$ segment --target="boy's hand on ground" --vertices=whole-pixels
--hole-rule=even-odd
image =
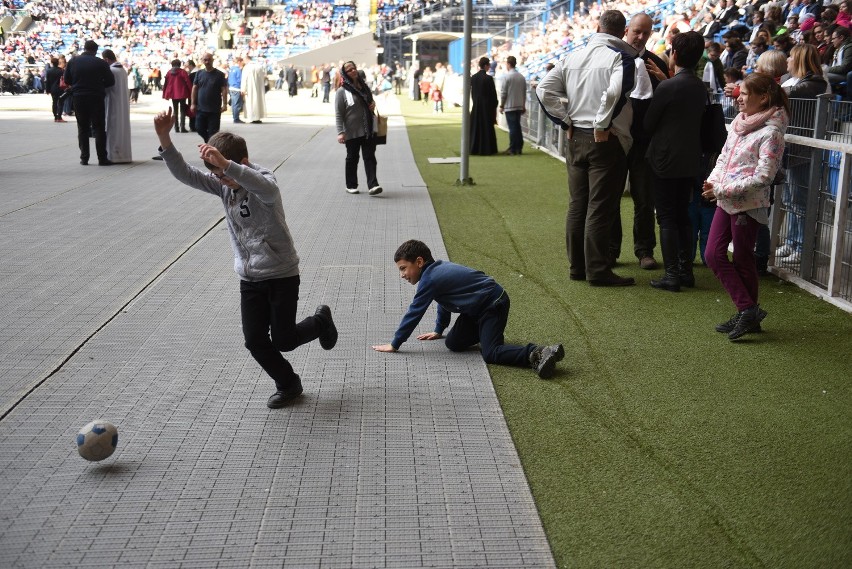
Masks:
[[[440,339],[442,338],[442,334],[434,332],[433,332],[428,333],[417,336],[418,341],[419,340],[435,340]]]
[[[390,344],[385,344],[381,345],[376,345],[372,346],[373,349],[380,352],[396,352],[397,350]]]

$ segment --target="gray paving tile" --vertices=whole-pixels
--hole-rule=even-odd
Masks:
[[[553,560],[484,364],[476,353],[452,354],[437,344],[411,342],[399,355],[376,354],[368,345],[389,340],[414,291],[398,278],[390,258],[399,241],[416,236],[429,243],[437,257],[446,257],[435,216],[398,119],[392,119],[392,144],[379,150],[379,176],[386,190],[378,199],[343,192],[343,150],[334,141],[327,116],[238,127],[247,138],[253,161],[276,166],[289,224],[302,260],[301,315],[323,302],[332,306],[342,336],[331,353],[309,344],[288,355],[306,387],[305,397],[291,407],[273,412],[264,406],[273,385],[242,347],[237,283],[217,200],[175,184],[161,164],[146,159],[156,146],[148,115],[133,116],[135,164],[107,169],[76,166],[73,131],[63,132],[25,112],[0,112],[0,157],[17,167],[3,175],[18,188],[36,171],[40,182],[25,192],[0,187],[0,253],[4,259],[0,289],[0,446],[0,567],[553,567]],[[114,422],[120,430],[118,451],[104,463],[85,463],[71,445],[78,427],[99,416]],[[192,157],[195,135],[182,135],[175,142]],[[23,129],[30,135],[18,141],[2,134]]]

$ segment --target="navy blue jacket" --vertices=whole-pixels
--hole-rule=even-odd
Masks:
[[[107,62],[88,52],[84,52],[69,60],[64,73],[65,84],[70,84],[73,96],[96,96],[105,97],[105,88],[115,85],[115,78]]]
[[[391,343],[394,349],[398,349],[410,336],[433,300],[438,303],[438,313],[434,332],[442,334],[450,322],[450,313],[459,313],[477,318],[490,306],[503,295],[503,288],[491,277],[479,271],[447,261],[438,260],[425,266],[422,270],[416,293]]]

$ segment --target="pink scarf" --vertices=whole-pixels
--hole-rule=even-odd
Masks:
[[[778,107],[771,107],[763,111],[751,115],[747,115],[743,112],[738,114],[733,121],[731,126],[735,133],[741,136],[758,129],[764,126],[768,120],[778,109]]]

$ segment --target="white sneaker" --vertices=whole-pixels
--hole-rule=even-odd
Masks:
[[[781,258],[790,256],[793,252],[793,250],[788,244],[784,244],[786,245],[781,246],[776,249],[775,256],[777,258]]]
[[[383,189],[380,185],[369,189],[369,195],[374,196],[379,194],[382,193]]]
[[[358,194],[359,192],[360,191],[356,188],[346,188],[346,191],[351,194]]]

